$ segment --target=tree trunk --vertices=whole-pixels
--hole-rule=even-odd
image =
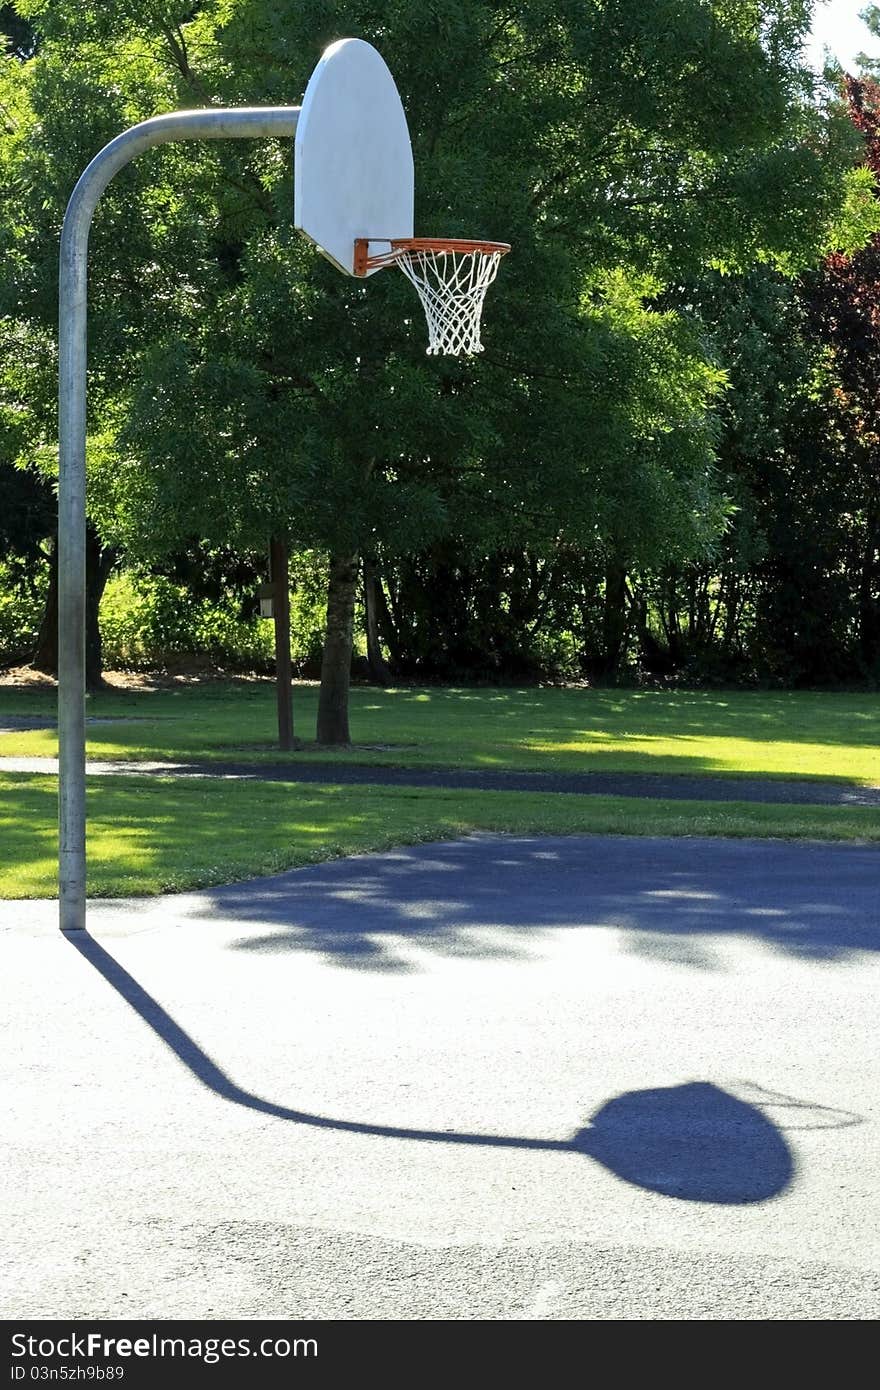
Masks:
[[[616,680],[622,656],[627,624],[626,585],[626,568],[617,562],[609,562],[606,570],[602,630],[603,648],[602,657],[603,673],[609,679]]]
[[[117,557],[117,551],[102,547],[99,537],[92,526],[88,524],[86,534],[85,655],[85,676],[87,689],[93,690],[102,688],[102,645],[99,621],[100,602]],[[56,540],[50,558],[50,582],[43,616],[31,664],[34,669],[56,677],[58,673],[58,561]]]
[[[399,610],[395,617],[382,578],[378,578],[374,593],[376,605],[378,630],[389,652],[393,671],[399,672],[406,660],[407,652],[398,630]]]
[[[276,698],[279,748],[283,751],[290,751],[294,745],[294,727],[290,638],[289,567],[289,555],[286,541],[273,537],[270,541],[270,578],[274,588],[273,603],[276,674]]]
[[[31,659],[31,666],[35,670],[57,677],[58,663],[58,544],[56,538],[53,542],[49,558],[49,586],[36,644]]]
[[[378,684],[386,686],[393,683],[392,672],[382,653],[380,642],[379,627],[381,607],[385,595],[380,595],[381,582],[374,562],[364,556],[363,565],[365,620],[367,651],[367,660],[371,679]]]
[[[319,744],[350,745],[348,705],[351,667],[354,612],[359,563],[358,554],[333,554],[330,559],[326,629],[322,658],[321,679],[317,719],[317,740]]]
[[[86,636],[85,675],[87,689],[92,690],[100,689],[103,685],[102,674],[102,642],[99,620],[99,610],[102,597],[111,573],[118,557],[118,552],[111,548],[104,548],[93,528],[88,526],[86,538],[86,603],[85,614]]]
[[[878,574],[878,553],[880,549],[880,506],[869,506],[866,527],[866,538],[861,569],[858,598],[858,638],[860,654],[863,666],[867,671],[872,673],[880,657],[880,604],[875,593]]]

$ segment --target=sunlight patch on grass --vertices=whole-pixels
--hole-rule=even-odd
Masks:
[[[415,788],[240,782],[198,782],[185,778],[96,777],[89,780],[89,893],[96,896],[136,895],[217,885],[337,856],[460,836],[476,831],[546,834],[702,835],[779,837],[880,842],[880,818],[874,809],[650,800],[633,798]],[[0,777],[0,897],[11,899],[56,895],[56,778],[20,775]]]
[[[355,747],[348,750],[320,748],[313,743],[317,692],[315,685],[295,687],[295,725],[304,746],[292,756],[275,749],[274,689],[269,682],[244,682],[195,686],[154,692],[110,690],[89,698],[89,716],[110,722],[87,725],[89,756],[95,759],[298,761],[381,765],[566,771],[602,771],[824,778],[880,786],[880,704],[875,694],[792,692],[609,691],[577,689],[400,689],[352,688],[351,725]],[[17,730],[0,736],[0,756],[53,756],[57,750],[54,730]],[[43,690],[1,687],[0,715],[52,714],[54,697]]]

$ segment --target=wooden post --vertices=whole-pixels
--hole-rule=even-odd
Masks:
[[[270,542],[270,578],[274,587],[274,628],[279,748],[284,751],[291,751],[294,741],[291,658],[290,649],[290,624],[288,550],[285,542],[273,537]]]

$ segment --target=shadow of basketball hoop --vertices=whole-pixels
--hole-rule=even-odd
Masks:
[[[626,1092],[603,1104],[586,1127],[567,1139],[396,1127],[300,1111],[275,1103],[237,1085],[132,975],[92,937],[84,931],[64,937],[139,1016],[201,1084],[223,1100],[297,1125],[414,1142],[559,1152],[592,1158],[621,1180],[651,1192],[681,1200],[715,1204],[749,1204],[767,1202],[787,1189],[795,1172],[794,1159],[780,1128],[759,1108],[706,1081],[692,1081],[675,1086]],[[794,1109],[813,1123],[797,1123],[793,1128],[838,1128],[860,1123],[860,1117],[752,1087],[768,1108]]]
[[[744,1204],[766,1201],[780,1194],[791,1182],[794,1170],[793,1156],[780,1129],[759,1110],[712,1083],[695,1081],[675,1086],[630,1092],[611,1099],[596,1112],[589,1126],[576,1135],[571,1146],[596,1160],[624,1181],[668,1197],[719,1204]]]

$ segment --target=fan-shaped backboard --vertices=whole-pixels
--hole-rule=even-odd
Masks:
[[[358,39],[342,39],[327,48],[308,83],[295,136],[295,200],[294,223],[342,272],[354,274],[355,239],[363,236],[376,243],[413,236],[414,198],[414,171],[408,126],[397,88],[383,59],[372,46]]]

